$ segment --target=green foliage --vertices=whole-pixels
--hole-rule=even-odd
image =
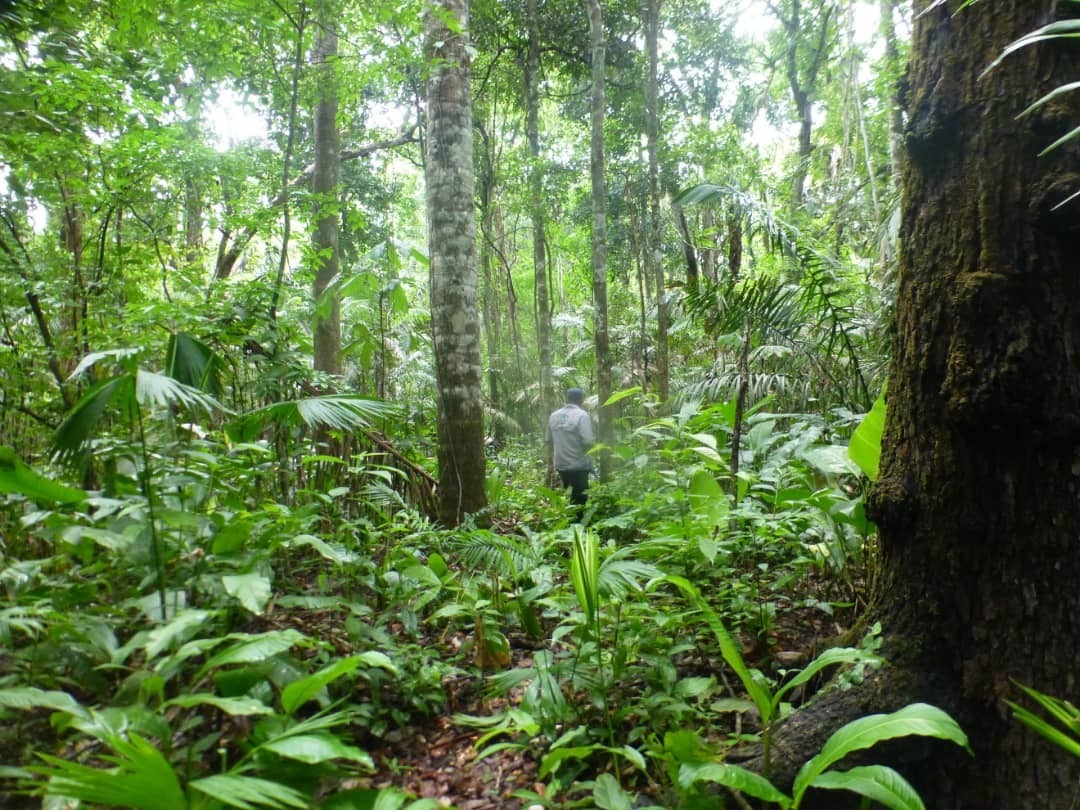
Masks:
[[[1017,682],[1017,687],[1040,707],[1049,719],[1039,716],[1029,709],[1011,701],[1007,703],[1012,709],[1015,718],[1055,745],[1080,759],[1080,710],[1069,701],[1047,695]]]
[[[869,749],[881,741],[908,736],[924,736],[947,740],[970,750],[966,736],[951,717],[935,707],[924,704],[912,704],[890,714],[866,716],[850,722],[833,733],[818,753],[804,764],[796,776],[790,797],[775,789],[768,780],[738,766],[712,763],[683,764],[680,769],[679,780],[681,788],[688,789],[698,782],[710,782],[723,785],[787,809],[800,807],[807,791],[811,788],[849,790],[879,803],[893,810],[923,810],[924,805],[917,793],[899,773],[884,766],[863,766],[844,771],[829,770],[851,752]]]

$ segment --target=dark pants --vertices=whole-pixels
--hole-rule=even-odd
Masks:
[[[589,480],[589,470],[559,470],[558,472],[563,485],[571,489],[570,502],[577,507],[577,517],[579,521],[582,519],[587,498],[587,491]]]

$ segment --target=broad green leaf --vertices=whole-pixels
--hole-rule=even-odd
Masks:
[[[239,640],[239,642],[218,653],[205,664],[204,670],[239,663],[248,663],[264,661],[285,651],[305,640],[306,636],[294,629],[271,631],[257,635],[233,634],[228,637],[229,640]]]
[[[721,525],[726,521],[729,508],[726,496],[713,474],[706,470],[699,469],[692,476],[688,491],[689,501],[694,512],[705,520],[708,528],[715,528]]]
[[[282,690],[281,701],[283,711],[290,716],[303,705],[317,696],[332,682],[356,670],[360,663],[360,656],[351,656],[339,660],[315,673],[289,684]]]
[[[890,714],[876,714],[857,719],[845,725],[831,735],[820,752],[802,766],[796,777],[793,788],[793,796],[797,804],[808,787],[826,770],[852,752],[865,749],[885,740],[908,736],[928,736],[952,741],[970,751],[967,737],[954,720],[942,710],[924,703],[914,703]]]
[[[47,500],[62,503],[74,503],[87,499],[87,493],[79,489],[55,482],[38,474],[18,457],[12,448],[4,446],[0,448],[0,493],[17,493],[36,500]]]
[[[308,801],[305,795],[288,786],[268,780],[252,777],[230,774],[221,774],[190,781],[191,788],[207,795],[229,806],[249,810],[256,807],[285,808],[308,808]]]
[[[848,455],[871,480],[876,480],[879,473],[881,442],[886,416],[886,391],[884,388],[873,405],[853,434],[848,447]]]
[[[208,346],[187,333],[180,332],[170,335],[166,352],[165,373],[179,382],[218,397],[221,393],[220,376],[223,365],[221,358]]]
[[[309,764],[315,764],[340,759],[356,762],[374,770],[374,763],[370,755],[358,748],[344,744],[341,740],[331,734],[310,734],[308,735],[295,735],[271,740],[259,747],[271,751],[281,756]]]
[[[632,810],[634,798],[622,788],[611,773],[601,773],[595,781],[593,793],[593,800],[597,808],[601,810]]]
[[[66,692],[58,691],[48,691],[33,687],[14,687],[0,690],[0,706],[16,709],[27,710],[37,708],[42,708],[84,717],[88,716],[87,710],[74,698]]]
[[[297,536],[285,544],[287,548],[304,545],[309,546],[326,559],[339,564],[345,564],[357,561],[359,559],[358,555],[339,546],[329,544],[320,538],[309,534],[303,534]]]
[[[199,610],[183,610],[178,613],[166,624],[155,628],[147,632],[145,648],[147,658],[152,660],[174,643],[185,640],[191,633],[203,625],[208,618],[213,615],[211,611]]]
[[[240,698],[222,697],[209,693],[187,693],[167,701],[166,705],[173,705],[188,708],[195,706],[206,705],[212,706],[232,716],[242,716],[262,715],[274,713],[272,709],[260,701],[252,698]]]
[[[373,651],[362,652],[356,656],[360,662],[370,667],[377,667],[385,669],[393,674],[397,674],[399,670],[388,655],[380,651]]]
[[[641,386],[635,386],[612,393],[602,405],[603,408],[614,404],[627,398],[637,395],[641,393]]]
[[[850,448],[842,445],[821,445],[808,448],[801,453],[801,457],[824,475],[856,475],[861,468],[850,456]]]
[[[237,575],[223,575],[222,580],[226,592],[237,599],[247,610],[256,615],[262,615],[271,596],[271,583],[267,576],[254,572]]]
[[[880,765],[873,765],[853,768],[845,772],[829,771],[820,775],[810,786],[816,788],[847,790],[863,796],[891,810],[925,810],[925,806],[917,792],[901,775],[891,768]]]
[[[705,782],[723,785],[756,798],[776,804],[785,809],[791,806],[791,799],[777,789],[764,777],[739,766],[722,763],[690,763],[682,764],[679,769],[679,784],[683,789],[688,789],[697,782]]]

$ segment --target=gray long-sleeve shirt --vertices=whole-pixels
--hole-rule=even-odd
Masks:
[[[556,470],[579,470],[592,468],[592,461],[587,455],[587,451],[595,442],[591,418],[587,412],[575,404],[568,403],[550,415],[548,425],[548,439],[553,445],[553,465]]]

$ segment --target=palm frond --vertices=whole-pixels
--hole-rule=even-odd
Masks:
[[[234,440],[249,441],[271,424],[284,425],[304,424],[309,427],[325,427],[350,432],[368,428],[374,420],[394,416],[400,412],[400,406],[385,401],[350,395],[338,395],[334,394],[280,402],[250,411],[228,427],[230,435]]]
[[[449,542],[459,559],[468,566],[497,574],[503,577],[512,577],[532,569],[539,565],[543,559],[542,554],[524,539],[506,535],[501,535],[488,530],[473,530],[456,536]]]
[[[162,754],[144,738],[132,733],[128,739],[112,735],[103,741],[116,753],[103,756],[104,760],[114,766],[108,769],[98,768],[41,754],[47,766],[31,767],[32,771],[49,779],[45,789],[47,795],[67,797],[94,804],[143,810],[186,810],[187,802],[176,773]]]
[[[135,383],[135,395],[139,404],[163,408],[177,407],[192,411],[202,411],[209,414],[226,409],[215,398],[199,389],[168,376],[140,369],[136,374]]]
[[[76,404],[57,430],[53,438],[52,450],[54,455],[62,459],[69,459],[75,455],[93,435],[94,430],[108,406],[117,399],[130,404],[134,402],[135,379],[134,374],[129,373],[105,380],[91,387]]]
[[[83,357],[68,377],[69,381],[73,380],[86,372],[98,363],[110,359],[118,361],[126,368],[129,364],[123,361],[129,360],[139,354],[143,350],[139,348],[119,348],[90,353]]]

